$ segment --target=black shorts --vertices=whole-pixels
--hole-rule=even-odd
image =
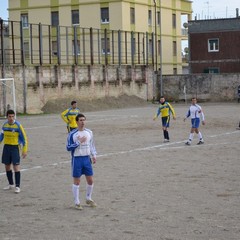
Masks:
[[[18,165],[20,164],[20,160],[19,147],[18,145],[7,145],[5,144],[3,148],[2,159],[2,163],[6,165],[12,164],[14,165]]]
[[[165,116],[167,117],[162,117],[162,126],[168,128],[170,125],[170,116]]]

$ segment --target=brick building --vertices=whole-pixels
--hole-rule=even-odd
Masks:
[[[189,41],[189,65],[191,73],[239,73],[240,71],[240,17],[237,16],[236,18],[214,19],[206,20],[199,20],[189,21],[188,27]]]

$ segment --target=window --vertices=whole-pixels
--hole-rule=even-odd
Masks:
[[[212,67],[211,67],[204,69],[204,73],[206,73],[215,74],[220,72],[219,68],[215,67],[217,68]]]
[[[131,24],[135,24],[135,8],[130,8],[130,22]]]
[[[160,12],[158,10],[157,15],[157,25],[160,25]]]
[[[28,20],[28,14],[21,14],[22,27],[24,28],[28,28],[29,23]]]
[[[72,10],[72,25],[78,25],[79,23],[79,10]]]
[[[152,11],[150,10],[148,10],[148,25],[152,25]]]
[[[177,42],[175,41],[173,41],[173,56],[177,56]]]
[[[219,50],[219,39],[209,39],[208,42],[208,52],[218,52]]]
[[[101,8],[101,23],[109,23],[109,8]]]
[[[51,12],[51,25],[54,26],[58,26],[59,24],[59,16],[58,12]]]
[[[107,50],[107,54],[110,54],[110,39],[108,38],[107,37],[106,41],[107,39],[106,46],[105,45],[105,38],[102,38],[101,41],[102,50],[102,54],[105,54],[106,53],[106,49]],[[107,49],[106,48],[107,46]]]
[[[57,41],[52,41],[52,54],[55,56],[57,56],[57,52],[58,54],[57,49]]]
[[[78,40],[76,41],[76,52],[75,50],[75,42],[73,39],[72,44],[72,49],[73,55],[75,55],[75,51],[77,54],[78,55],[80,55],[80,41]]]
[[[175,28],[176,28],[176,14],[172,14],[172,27]]]
[[[173,74],[176,75],[177,75],[177,68],[173,68]]]

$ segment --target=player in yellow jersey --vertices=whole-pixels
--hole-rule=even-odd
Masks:
[[[171,105],[170,103],[166,102],[164,97],[162,95],[160,98],[160,104],[158,108],[158,110],[153,119],[154,120],[156,120],[159,115],[161,114],[162,120],[162,127],[164,139],[164,142],[168,142],[170,141],[168,129],[170,125],[170,114],[174,115],[173,116],[173,119],[176,120],[176,115],[174,109]]]
[[[15,193],[20,193],[20,176],[21,178],[20,171],[20,149],[22,146],[22,156],[24,159],[27,155],[28,146],[28,142],[26,134],[24,129],[21,124],[17,121],[15,119],[15,112],[12,110],[8,110],[6,115],[7,117],[7,121],[3,124],[1,133],[0,134],[0,144],[3,140],[4,145],[2,155],[2,163],[5,164],[5,168],[7,177],[9,184],[8,186],[3,189],[5,190],[9,190],[14,188],[13,174],[12,171],[11,165],[13,165],[13,167],[15,174]]]
[[[80,112],[80,110],[81,109],[77,108],[77,103],[76,101],[72,101],[71,104],[71,108],[66,109],[66,110],[61,113],[61,116],[65,123],[66,121],[67,125],[67,128],[68,132],[69,132],[77,128],[76,117]]]

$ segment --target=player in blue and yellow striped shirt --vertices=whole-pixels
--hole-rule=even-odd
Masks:
[[[153,119],[154,120],[156,120],[159,115],[161,114],[162,122],[162,127],[164,139],[164,142],[168,142],[170,141],[168,129],[170,125],[170,115],[172,114],[174,120],[176,119],[176,115],[174,109],[171,105],[171,104],[167,102],[163,96],[161,96],[160,99],[160,104],[158,108],[158,110]]]
[[[61,118],[62,116],[63,121],[67,123],[67,127],[68,131],[69,132],[77,128],[76,117],[80,112],[80,110],[81,109],[77,108],[77,103],[76,101],[72,101],[71,104],[72,107],[67,109],[61,113]]]
[[[12,110],[8,110],[6,115],[7,117],[7,121],[3,124],[1,133],[0,134],[0,144],[3,140],[4,145],[2,155],[2,163],[5,164],[6,173],[9,184],[10,185],[3,189],[8,190],[14,188],[13,175],[11,165],[13,165],[13,167],[15,174],[15,193],[19,193],[20,191],[20,149],[22,146],[22,156],[24,159],[27,155],[28,146],[28,142],[26,134],[24,129],[21,124],[17,121],[15,119],[15,112]]]

